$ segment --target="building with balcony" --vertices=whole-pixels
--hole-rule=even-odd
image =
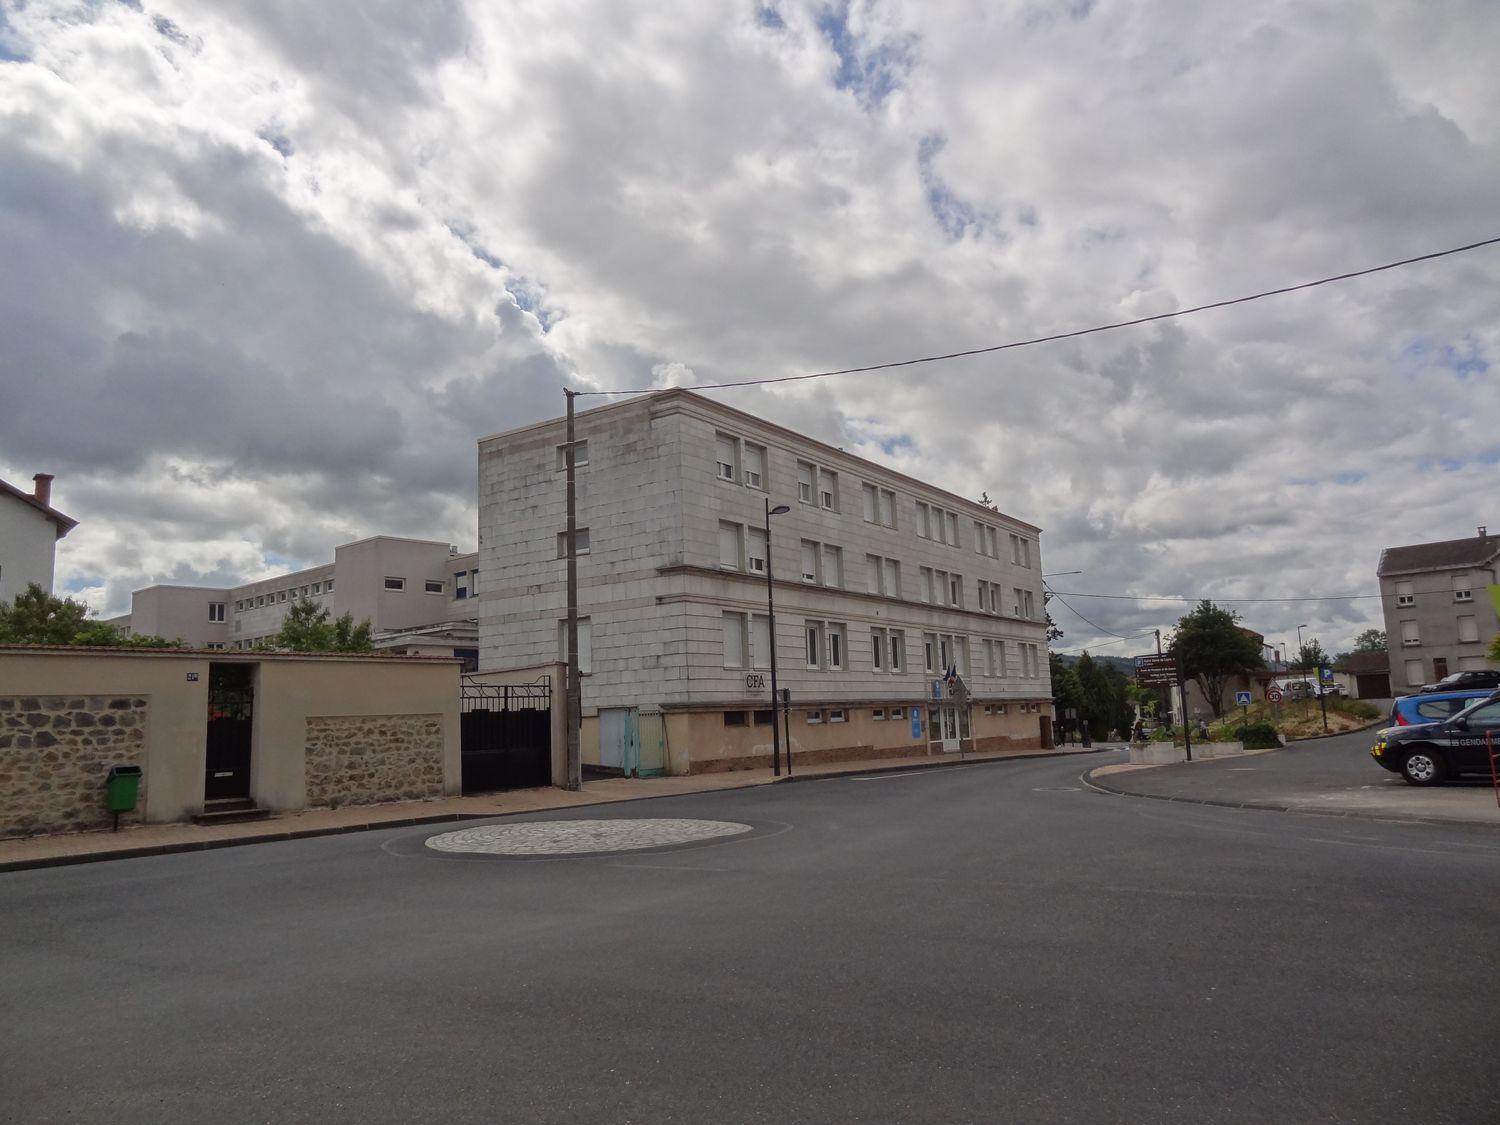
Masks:
[[[1500,535],[1490,535],[1483,525],[1475,537],[1384,549],[1377,568],[1388,644],[1391,691],[1399,696],[1458,671],[1488,668],[1487,644],[1500,628],[1496,605],[1488,594],[1500,570]]]
[[[584,763],[610,768],[622,763],[621,737],[641,714],[660,715],[670,773],[765,766],[772,749],[771,630],[767,577],[774,570],[775,646],[779,685],[791,691],[790,739],[799,762],[1050,745],[1051,718],[1038,527],[686,390],[667,390],[578,413],[576,420],[577,538]],[[558,419],[482,439],[479,444],[480,560],[486,576],[479,607],[480,668],[486,671],[539,667],[566,658],[565,422]],[[790,513],[768,517],[767,509],[785,503]]]

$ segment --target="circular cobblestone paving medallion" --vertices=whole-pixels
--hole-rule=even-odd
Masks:
[[[436,835],[426,840],[426,847],[448,853],[512,856],[553,856],[622,852],[707,841],[750,832],[752,827],[743,823],[684,819],[641,819],[552,821],[480,826]]]

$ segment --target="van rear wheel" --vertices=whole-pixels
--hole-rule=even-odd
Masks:
[[[1424,747],[1409,752],[1402,761],[1401,772],[1404,779],[1410,785],[1422,787],[1440,784],[1446,776],[1445,764],[1439,754],[1428,748]]]

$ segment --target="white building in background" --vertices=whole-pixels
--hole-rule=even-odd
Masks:
[[[370,620],[377,647],[401,654],[459,656],[472,668],[477,662],[477,634],[473,596],[478,584],[478,556],[436,541],[376,536],[336,547],[333,562],[255,582],[220,588],[156,585],[133,592],[131,614],[110,621],[134,634],[179,638],[190,647],[214,649],[249,648],[269,640],[278,631],[291,605],[303,596],[328,609],[333,619],[350,612],[356,622]]]
[[[618,765],[617,731],[630,731],[639,714],[661,712],[672,773],[765,766],[771,753],[770,641],[765,568],[774,565],[778,683],[792,691],[791,735],[798,762],[1049,744],[1051,713],[1038,527],[688,391],[668,390],[583,412],[576,418],[578,542],[584,762]],[[486,578],[479,609],[480,667],[487,671],[535,667],[566,658],[564,421],[559,419],[482,439],[479,444],[480,559]],[[955,665],[970,694],[961,702],[940,680]],[[764,530],[766,503],[792,508],[771,520],[770,556]]]
[[[76,527],[77,521],[51,507],[52,474],[38,473],[33,478],[33,490],[29,493],[0,479],[0,602],[11,602],[33,582],[50,593],[53,589],[56,542]]]

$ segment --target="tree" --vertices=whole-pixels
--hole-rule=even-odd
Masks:
[[[1298,668],[1304,670],[1319,667],[1329,662],[1329,657],[1317,640],[1313,640],[1303,644],[1299,651],[1297,663]]]
[[[1224,709],[1223,693],[1230,677],[1255,671],[1264,667],[1260,643],[1254,635],[1239,626],[1237,614],[1217,606],[1205,599],[1179,621],[1171,641],[1171,650],[1178,655],[1184,675],[1196,678],[1215,717],[1222,717]]]
[[[1500,632],[1490,642],[1488,653],[1488,657],[1491,663],[1500,664]]]
[[[319,606],[309,598],[304,597],[292,602],[279,630],[267,643],[270,648],[302,652],[372,652],[371,623],[367,620],[356,626],[351,613],[347,612],[331,622],[329,609]]]
[[[1053,692],[1054,714],[1062,724],[1072,726],[1068,717],[1070,709],[1074,711],[1081,717],[1083,713],[1082,693],[1075,671],[1057,654],[1049,652],[1049,673]]]
[[[1385,653],[1388,649],[1387,634],[1382,630],[1372,628],[1364,631],[1355,640],[1353,652],[1358,653]]]
[[[1064,631],[1056,625],[1050,614],[1049,604],[1052,596],[1051,591],[1043,590],[1044,615],[1046,626],[1046,638],[1049,644],[1054,641],[1064,636]]]
[[[87,606],[70,598],[58,598],[34,582],[10,603],[0,602],[0,643],[17,644],[117,647],[169,647],[181,643],[156,636],[127,636],[114,626],[95,619]]]

